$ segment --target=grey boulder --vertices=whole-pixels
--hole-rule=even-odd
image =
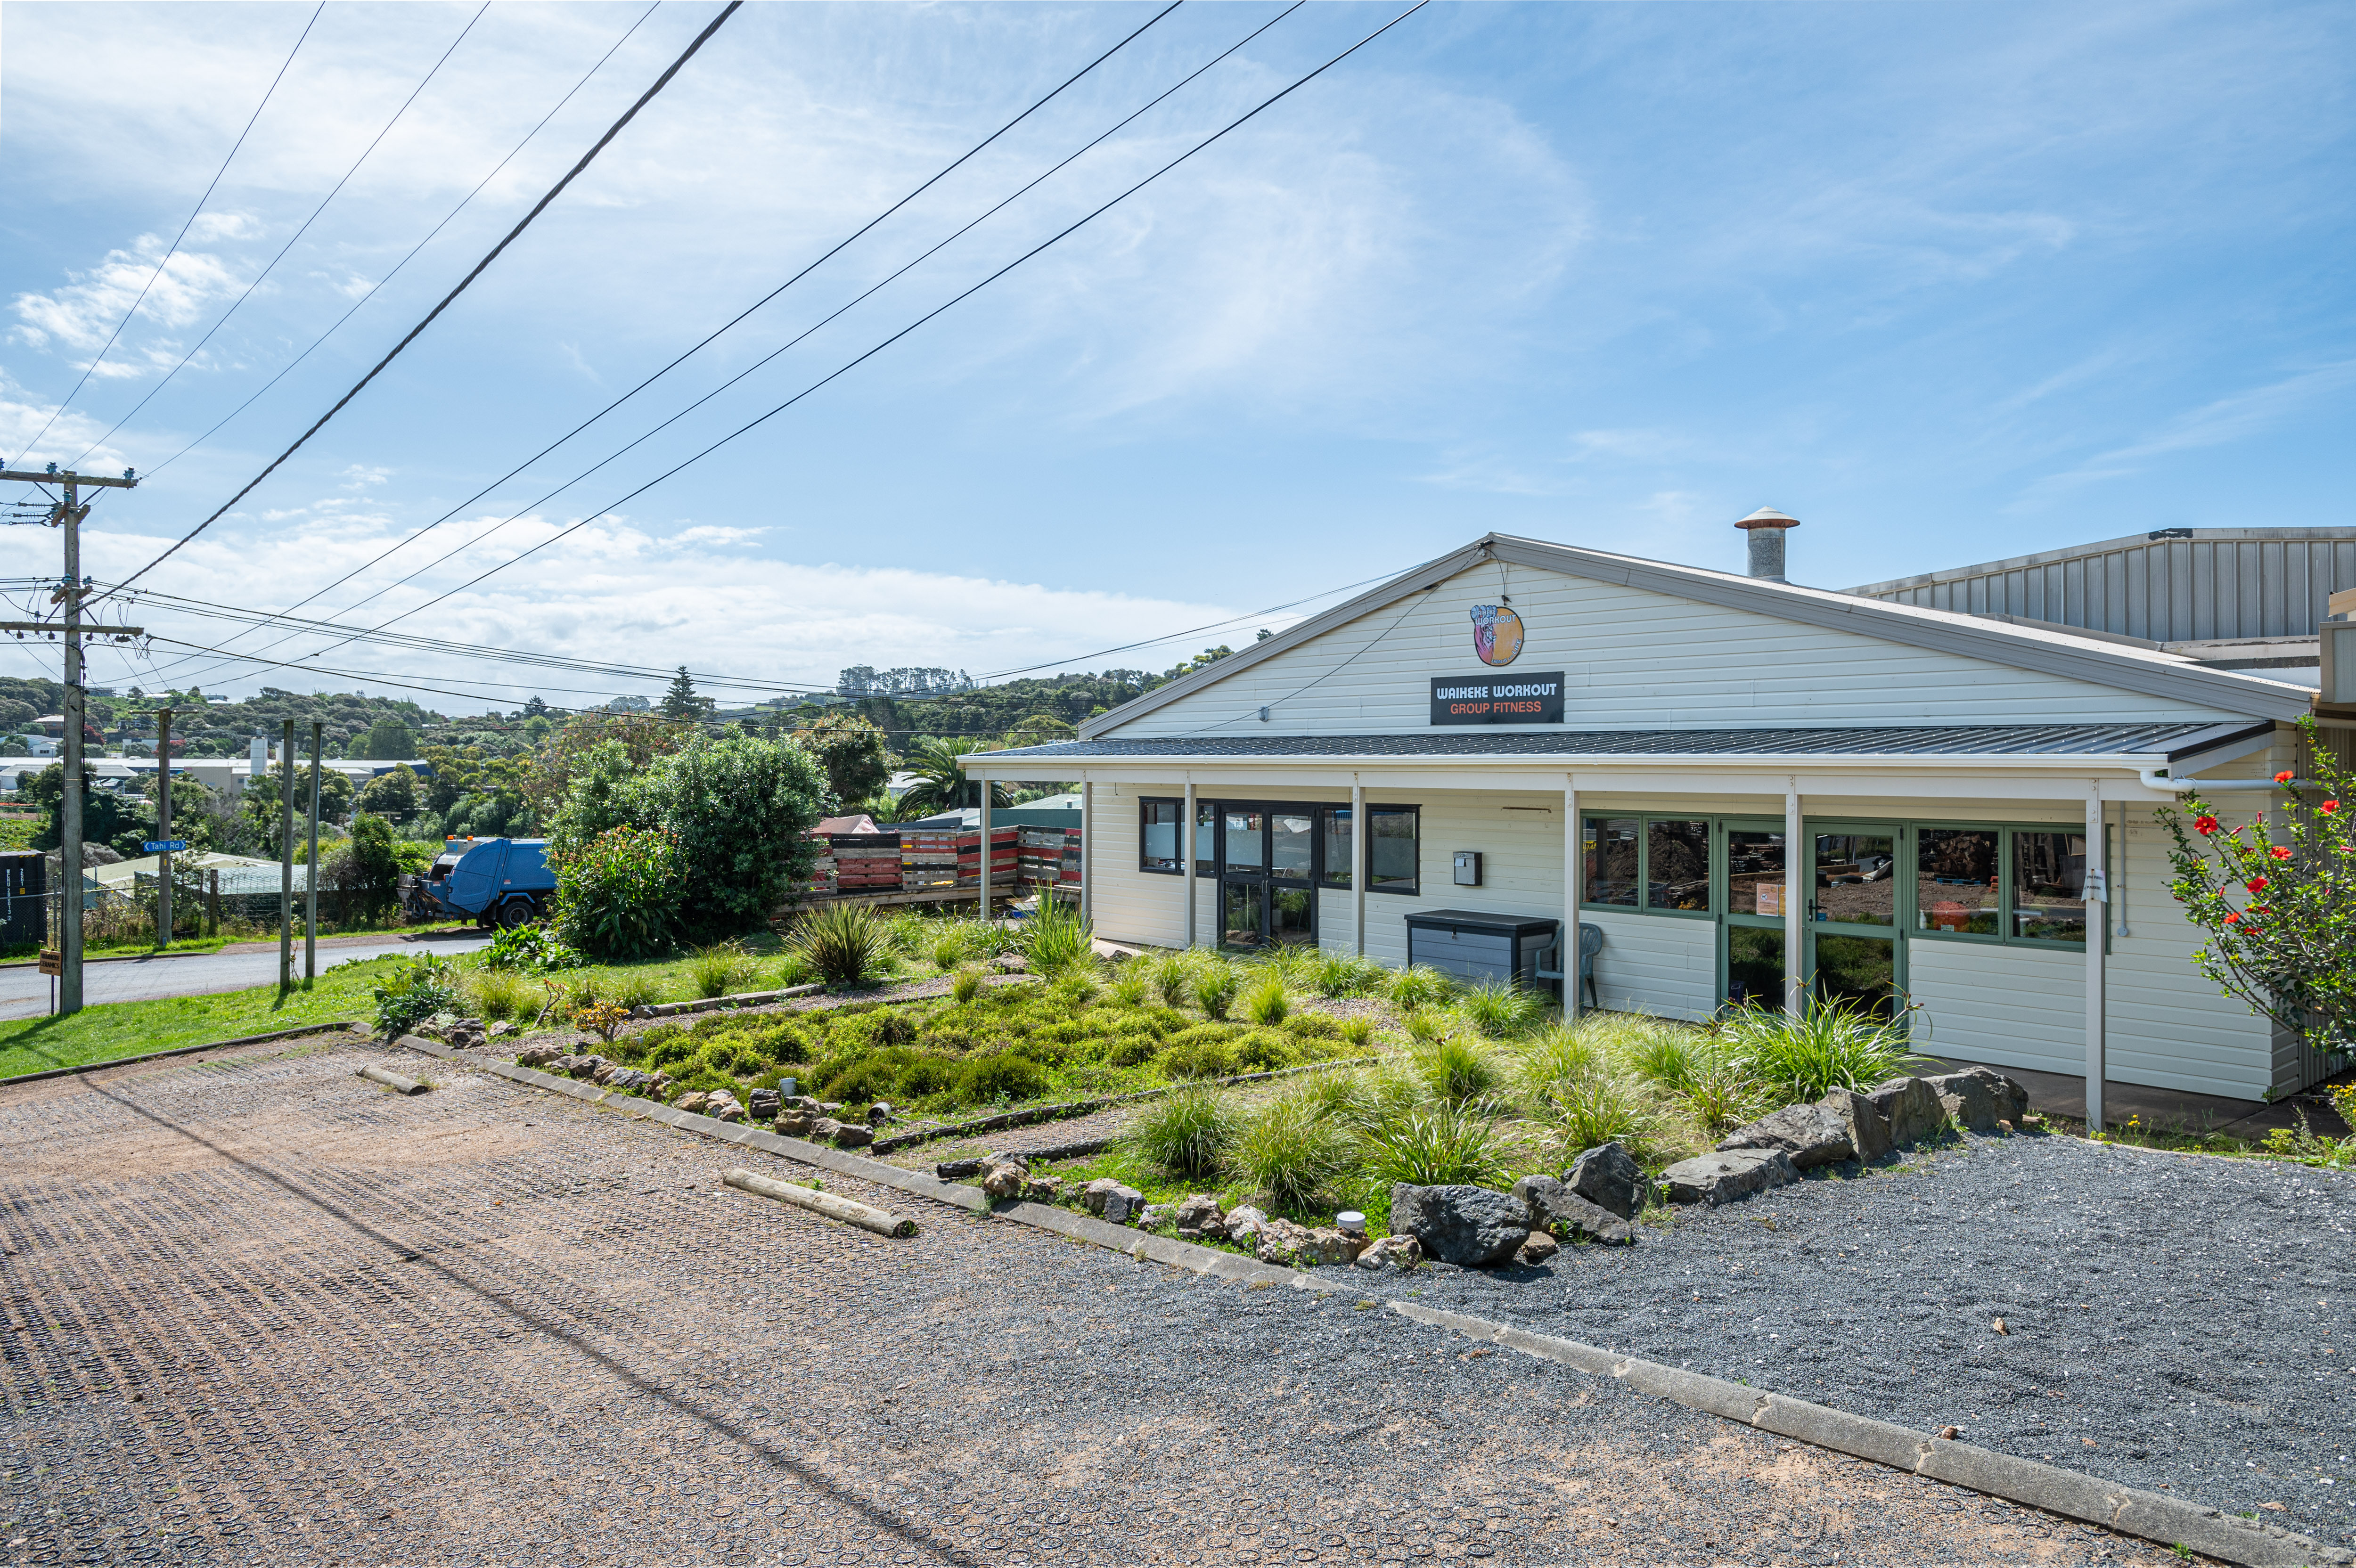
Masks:
[[[1093,1180],[1081,1189],[1083,1205],[1092,1213],[1097,1214],[1116,1224],[1129,1223],[1145,1206],[1142,1194],[1113,1179],[1106,1178]]]
[[[1355,1261],[1355,1266],[1371,1271],[1388,1269],[1399,1272],[1413,1272],[1422,1262],[1420,1245],[1413,1236],[1387,1236],[1374,1242],[1359,1252]]]
[[[1552,1177],[1533,1176],[1521,1179],[1513,1189],[1513,1195],[1523,1201],[1530,1212],[1535,1228],[1562,1240],[1580,1233],[1605,1244],[1630,1244],[1636,1239],[1633,1222],[1595,1204]]]
[[[1892,1147],[1904,1147],[1942,1131],[1947,1124],[1947,1111],[1930,1084],[1921,1078],[1908,1076],[1890,1079],[1864,1092],[1873,1109],[1886,1120]]]
[[[1509,1259],[1526,1243],[1531,1228],[1530,1210],[1521,1198],[1471,1185],[1421,1187],[1402,1183],[1393,1186],[1389,1226],[1394,1234],[1414,1234],[1427,1257],[1469,1268],[1489,1266]]]
[[[1959,1072],[1936,1076],[1924,1080],[1946,1114],[1955,1122],[1976,1133],[1995,1133],[1998,1120],[2019,1125],[2028,1107],[2028,1093],[2024,1086],[1987,1067],[1974,1067]]]
[[[1853,1157],[1861,1161],[1873,1161],[1889,1153],[1891,1147],[1889,1124],[1866,1095],[1846,1089],[1835,1091],[1817,1103],[1843,1122],[1855,1152]]]
[[[777,1090],[755,1088],[750,1092],[746,1104],[747,1111],[752,1119],[758,1121],[773,1121],[782,1107],[782,1096]]]
[[[1802,1179],[1800,1172],[1783,1150],[1740,1149],[1715,1153],[1671,1165],[1662,1176],[1672,1203],[1719,1205]]]
[[[1718,1150],[1783,1150],[1801,1170],[1856,1157],[1851,1119],[1825,1101],[1785,1107],[1734,1131],[1716,1146]]]
[[[1633,1220],[1644,1202],[1644,1180],[1640,1166],[1622,1146],[1613,1140],[1585,1150],[1574,1159],[1564,1179],[1569,1189],[1590,1203],[1625,1220]]]

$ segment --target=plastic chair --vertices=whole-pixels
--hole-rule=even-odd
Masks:
[[[1580,955],[1578,976],[1587,1006],[1597,1007],[1593,961],[1606,942],[1601,926],[1582,921],[1580,924]],[[1560,944],[1559,940],[1538,950],[1535,955],[1534,978],[1560,982],[1564,977],[1559,954]]]

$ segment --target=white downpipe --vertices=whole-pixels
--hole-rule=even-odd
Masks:
[[[1185,784],[1182,822],[1179,827],[1180,853],[1179,858],[1183,893],[1185,944],[1190,950],[1197,945],[1198,869],[1196,865],[1197,834],[1195,820],[1197,810],[1196,786],[1190,777]]]
[[[2085,810],[2086,849],[2083,895],[2085,940],[2085,1091],[2088,1132],[2098,1135],[2104,1125],[2104,1094],[2106,1079],[2106,1051],[2104,937],[2108,923],[2107,869],[2104,831],[2105,813],[2098,783],[2091,785]]]
[[[2181,795],[2197,791],[2267,791],[2317,787],[2314,781],[2296,778],[2286,782],[2278,782],[2273,778],[2188,780],[2172,779],[2165,766],[2138,768],[2138,780],[2145,787],[2158,792]]]
[[[1806,933],[1806,912],[1813,879],[1803,880],[1810,859],[1804,841],[1802,798],[1794,786],[1785,795],[1785,1011],[1796,1017],[1804,1013],[1806,978],[1803,959]]]
[[[1357,775],[1353,773],[1351,797],[1352,847],[1352,892],[1353,923],[1356,956],[1364,957],[1366,951],[1366,887],[1371,869],[1367,860],[1371,839],[1364,791]]]
[[[1580,972],[1581,960],[1580,919],[1584,873],[1583,841],[1576,774],[1569,775],[1563,795],[1566,822],[1564,877],[1564,923],[1558,953],[1558,966],[1563,974],[1563,1018],[1576,1021],[1581,1011]]]

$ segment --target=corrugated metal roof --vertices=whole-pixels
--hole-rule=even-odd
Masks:
[[[1115,760],[1128,758],[1229,759],[1408,756],[1640,758],[1648,756],[1854,755],[2021,757],[2126,755],[2175,758],[2207,751],[2236,739],[2270,733],[2271,722],[2178,723],[1583,731],[1435,731],[1382,735],[1230,737],[1166,737],[1074,741],[973,755],[974,762]]]
[[[1848,592],[1863,598],[1968,614],[2011,616],[2168,644],[2313,636],[2331,592],[2356,586],[2356,527],[2162,530],[2172,537],[2135,536],[1865,585]]]

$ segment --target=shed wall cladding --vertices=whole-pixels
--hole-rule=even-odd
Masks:
[[[2334,529],[2329,537],[2262,537],[2272,530],[2201,530],[2190,539],[2130,539],[1872,585],[1855,591],[1862,596],[1957,613],[2013,615],[2166,643],[2314,635],[2330,592],[2356,586],[2356,529]]]
[[[1107,732],[1119,738],[1409,732],[1428,730],[1430,677],[1491,674],[1473,653],[1472,607],[1498,603],[1502,585],[1526,626],[1526,643],[1511,673],[1565,671],[1565,728],[1680,729],[1767,724],[2023,723],[2070,720],[2125,721],[2224,717],[2223,711],[1588,579],[1488,563],[1258,663]]]

